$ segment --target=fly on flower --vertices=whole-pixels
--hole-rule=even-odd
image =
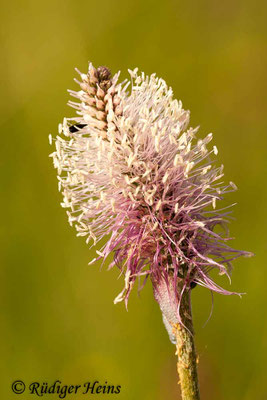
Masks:
[[[197,129],[189,127],[189,111],[184,110],[181,101],[174,100],[172,88],[154,74],[147,76],[143,73],[138,74],[138,68],[130,72],[130,80],[118,83],[119,73],[112,76],[107,67],[94,68],[91,63],[87,74],[79,73],[79,91],[68,91],[76,99],[68,104],[76,110],[76,116],[64,119],[55,142],[56,150],[52,155],[63,196],[62,206],[66,208],[70,224],[75,226],[78,235],[95,245],[106,236],[107,241],[97,254],[97,258],[105,260],[110,253],[114,254],[114,260],[110,266],[116,265],[124,275],[124,287],[114,303],[124,300],[126,304],[135,281],[140,278],[151,279],[155,297],[161,308],[165,324],[173,342],[172,323],[179,321],[179,308],[183,294],[198,285],[222,294],[234,294],[217,285],[208,274],[213,269],[229,276],[231,269],[231,261],[241,255],[248,256],[248,252],[235,250],[227,245],[228,209],[218,210],[217,203],[229,192],[236,189],[232,184],[222,185],[223,168],[214,166],[212,156],[218,153],[217,147],[208,147],[212,139],[212,133],[201,139],[197,134]]]

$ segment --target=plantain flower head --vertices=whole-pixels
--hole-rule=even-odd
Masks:
[[[183,291],[189,290],[197,284],[222,294],[232,294],[219,286],[210,278],[209,273],[212,269],[217,269],[219,273],[229,275],[231,271],[231,260],[250,253],[235,250],[228,246],[228,210],[217,210],[217,203],[227,193],[236,189],[235,184],[222,185],[223,166],[215,167],[210,157],[218,153],[217,147],[208,145],[212,139],[212,133],[203,138],[196,137],[197,129],[189,128],[189,111],[184,110],[181,102],[173,98],[173,91],[165,82],[154,74],[147,76],[143,73],[139,74],[137,68],[133,71],[129,70],[130,80],[118,83],[119,74],[112,75],[106,67],[94,68],[91,63],[87,74],[80,73],[79,91],[68,91],[77,100],[68,102],[77,111],[74,118],[65,118],[55,141],[56,151],[52,154],[55,167],[58,171],[59,188],[64,196],[62,206],[66,208],[70,224],[75,226],[79,236],[83,236],[94,245],[106,236],[106,242],[92,262],[101,258],[105,260],[111,252],[115,255],[110,267],[117,265],[124,276],[125,286],[114,302],[125,300],[127,306],[129,295],[136,280],[151,278],[155,296],[161,307],[166,324],[175,317]],[[175,307],[168,307],[168,302],[174,302]]]

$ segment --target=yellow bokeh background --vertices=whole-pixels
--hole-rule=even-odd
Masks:
[[[182,100],[185,108],[191,110],[192,126],[200,125],[199,136],[214,132],[214,143],[219,148],[218,163],[225,163],[225,181],[235,181],[240,190],[228,195],[228,203],[237,202],[231,227],[234,247],[255,252],[255,258],[236,260],[231,289],[247,293],[242,299],[215,295],[213,315],[204,328],[211,307],[210,292],[201,288],[194,289],[193,306],[202,400],[267,400],[266,378],[267,336],[266,311],[266,140],[267,2],[261,1],[238,0],[234,1],[191,0],[141,1],[104,0],[100,1],[48,0],[44,2],[11,0],[1,3],[1,159],[1,269],[1,331],[1,399],[34,399],[29,393],[14,395],[9,385],[18,378],[28,384],[34,381],[53,383],[57,378],[66,384],[78,384],[94,380],[122,385],[121,394],[106,397],[134,400],[172,400],[180,398],[177,382],[174,347],[169,341],[149,282],[138,298],[136,291],[131,295],[128,313],[122,304],[113,305],[113,300],[123,286],[123,279],[118,279],[118,270],[99,270],[99,265],[87,266],[94,253],[68,224],[65,212],[60,206],[61,195],[57,190],[56,172],[48,155],[53,150],[48,144],[48,133],[56,135],[58,123],[75,112],[65,105],[68,99],[67,88],[76,89],[74,66],[86,72],[89,59],[95,66],[108,65],[113,72],[122,70],[122,78],[127,77],[127,69],[137,67],[149,74],[155,72],[172,86],[176,97]],[[84,399],[82,395],[68,395],[67,398]],[[230,289],[229,283],[223,278],[218,281]],[[58,398],[49,394],[44,398]]]

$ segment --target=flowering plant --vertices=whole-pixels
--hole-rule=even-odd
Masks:
[[[97,258],[105,260],[110,253],[114,253],[114,260],[109,266],[118,266],[124,276],[124,288],[114,301],[115,303],[124,300],[127,306],[130,292],[136,280],[151,278],[155,297],[161,309],[164,322],[172,342],[176,344],[179,358],[178,367],[184,399],[199,398],[190,301],[190,292],[197,284],[222,294],[234,294],[218,286],[208,275],[213,268],[229,277],[232,260],[242,255],[251,255],[246,252],[232,249],[227,243],[229,239],[227,227],[229,211],[225,208],[217,210],[217,201],[222,199],[225,194],[236,189],[234,184],[225,185],[221,182],[223,167],[216,167],[210,159],[212,154],[218,154],[216,146],[209,150],[208,145],[212,138],[212,133],[201,139],[196,139],[197,128],[188,128],[190,112],[183,110],[181,102],[174,99],[172,89],[154,74],[149,77],[137,70],[129,71],[131,79],[118,84],[119,73],[112,76],[107,67],[94,68],[91,63],[87,74],[80,73],[80,91],[69,91],[79,102],[68,102],[78,113],[74,118],[65,118],[59,129],[60,136],[56,138],[56,151],[52,154],[55,166],[58,170],[59,187],[63,194],[62,206],[68,209],[69,222],[76,227],[79,236],[83,236],[95,246],[102,238],[107,237],[106,244],[97,252]]]

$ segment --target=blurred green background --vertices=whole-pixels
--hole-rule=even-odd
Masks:
[[[233,180],[240,190],[228,196],[228,203],[237,202],[231,227],[235,247],[255,252],[255,257],[236,261],[231,289],[248,293],[241,299],[216,295],[212,318],[203,329],[211,308],[210,293],[201,287],[194,290],[193,301],[197,347],[200,359],[199,369],[202,400],[267,400],[266,374],[267,340],[266,307],[266,139],[267,3],[263,1],[174,1],[90,1],[14,1],[2,2],[1,35],[1,72],[2,84],[1,107],[1,247],[1,331],[1,398],[27,400],[34,396],[12,394],[10,386],[15,379],[53,383],[56,378],[69,385],[97,380],[122,385],[121,395],[109,396],[122,399],[165,400],[180,399],[177,384],[175,348],[169,341],[149,283],[138,298],[136,291],[131,295],[128,313],[122,303],[114,307],[113,300],[123,286],[116,269],[109,272],[87,264],[94,254],[68,224],[65,212],[60,206],[61,195],[57,190],[56,172],[48,155],[54,150],[48,145],[48,133],[56,134],[58,124],[64,116],[72,116],[74,112],[65,105],[68,99],[67,88],[76,89],[74,66],[86,73],[88,59],[96,65],[108,65],[114,73],[121,69],[123,78],[127,76],[127,69],[137,67],[148,73],[156,72],[172,86],[176,97],[182,100],[185,108],[191,110],[192,126],[200,125],[200,137],[213,131],[214,140],[219,150],[218,161],[225,164],[226,181]],[[67,396],[77,400],[86,396]],[[225,287],[230,285],[223,279]]]

